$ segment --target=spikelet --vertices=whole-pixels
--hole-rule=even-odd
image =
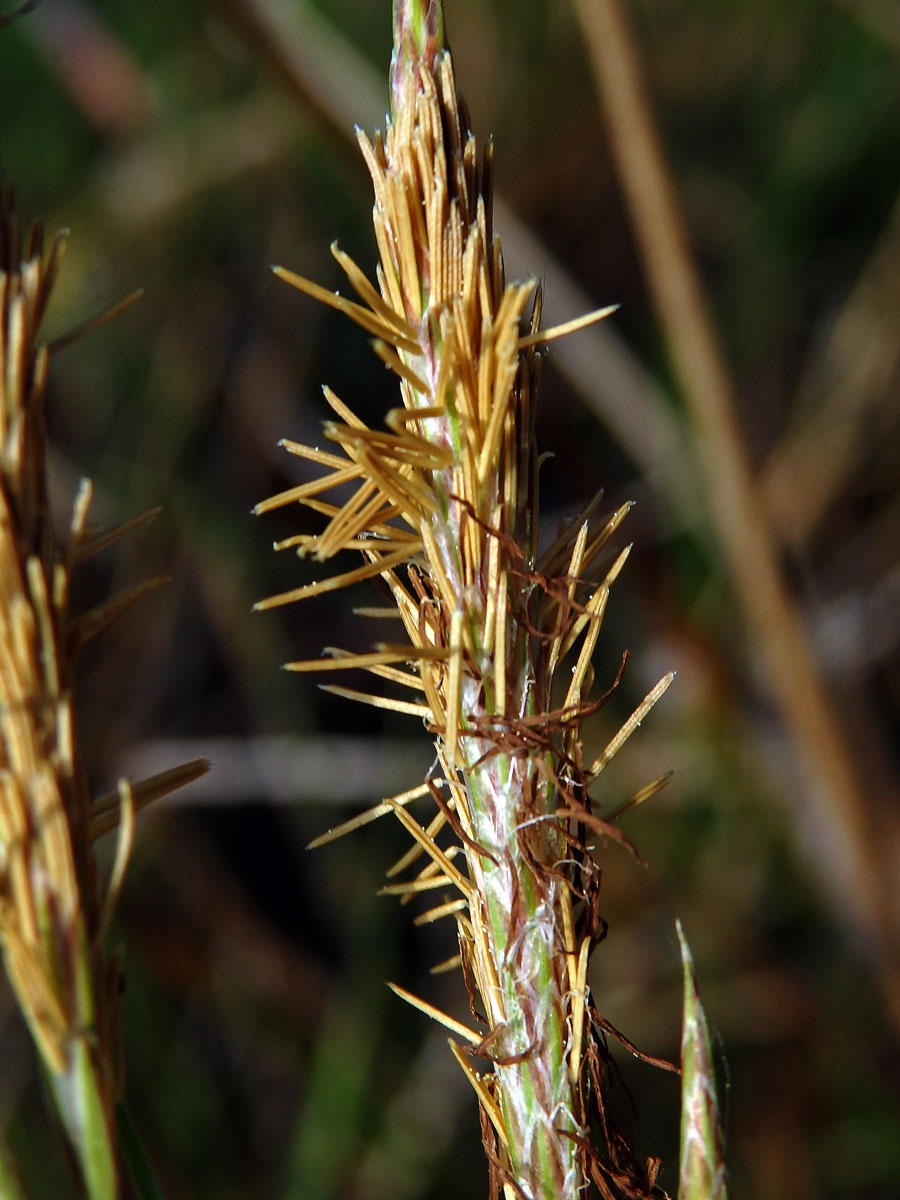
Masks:
[[[142,520],[97,537],[86,526],[91,487],[84,481],[76,502],[66,552],[55,548],[46,495],[46,432],[44,407],[49,351],[38,335],[65,248],[65,235],[58,235],[45,252],[42,227],[33,226],[23,249],[13,201],[0,184],[0,941],[5,969],[40,1054],[61,1118],[71,1138],[88,1196],[110,1198],[119,1195],[113,1112],[123,1084],[117,1025],[120,978],[115,958],[105,959],[100,945],[126,869],[137,807],[203,771],[206,764],[192,763],[161,779],[130,787],[124,780],[114,800],[94,807],[79,754],[72,691],[75,655],[81,646],[161,581],[142,583],[76,619],[68,607],[69,576],[74,563],[105,547]],[[118,823],[119,837],[112,874],[105,888],[99,886],[91,849],[93,837]]]
[[[680,922],[676,927],[681,952],[683,976],[682,1067],[682,1106],[679,1165],[679,1200],[728,1200],[727,1177],[724,1161],[724,1134],[718,1099],[708,1025],[698,991],[691,953]]]
[[[562,328],[541,330],[541,290],[533,283],[507,283],[491,205],[492,146],[479,155],[456,85],[439,2],[397,0],[387,136],[357,135],[375,190],[373,222],[380,259],[376,287],[336,244],[331,248],[357,298],[349,299],[279,267],[276,274],[307,295],[344,313],[371,335],[376,355],[396,374],[402,405],[387,413],[384,430],[369,428],[327,387],[324,395],[335,417],[324,426],[335,453],[287,442],[288,451],[321,467],[323,473],[258,505],[258,512],[299,503],[324,517],[322,532],[279,543],[319,562],[348,550],[362,554],[362,564],[259,602],[262,610],[380,577],[392,595],[409,641],[358,653],[331,649],[329,658],[288,664],[295,671],[360,668],[416,698],[331,688],[357,700],[423,718],[436,739],[438,771],[416,788],[318,839],[324,841],[392,811],[415,842],[385,891],[407,898],[434,890],[446,895],[422,920],[456,919],[460,963],[471,995],[479,995],[478,1029],[467,1027],[398,989],[399,994],[452,1030],[454,1053],[478,1095],[494,1190],[534,1200],[574,1200],[592,1177],[605,1195],[652,1195],[654,1168],[637,1168],[626,1141],[613,1134],[604,1114],[604,1025],[593,1006],[587,983],[588,960],[606,928],[597,910],[600,873],[585,844],[591,834],[629,844],[616,826],[593,812],[588,788],[672,680],[666,675],[594,763],[583,762],[580,722],[600,709],[613,689],[592,698],[592,658],[612,585],[628,556],[611,548],[628,506],[598,518],[599,496],[542,554],[538,548],[538,459],[533,435],[542,343],[613,312],[609,307]],[[436,803],[436,815],[424,825],[407,808],[423,792]],[[328,502],[329,492],[351,483],[354,492],[341,504]],[[590,1126],[599,1111],[603,1145],[592,1149]],[[554,701],[554,680],[567,678],[564,698]],[[638,803],[664,784],[665,776],[632,800]],[[490,1071],[478,1072],[472,1056],[488,1060]]]

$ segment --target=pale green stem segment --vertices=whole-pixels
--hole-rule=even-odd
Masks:
[[[692,957],[680,923],[676,924],[683,966],[684,998],[682,1045],[682,1106],[680,1151],[679,1200],[727,1200],[726,1173],[724,1161],[724,1139],[717,1097],[707,1021],[699,998]]]
[[[395,53],[409,53],[412,58],[426,58],[428,54],[444,49],[444,26],[441,0],[394,0],[393,11]]]
[[[63,1074],[49,1076],[57,1108],[75,1150],[83,1176],[86,1194],[90,1200],[115,1200],[118,1195],[118,1177],[114,1142],[108,1125],[95,1063],[86,1039],[81,1036],[72,1042],[68,1071]]]
[[[532,1200],[575,1200],[580,1184],[576,1142],[571,1135],[580,1133],[573,1114],[572,1084],[568,1072],[567,1008],[559,976],[560,960],[554,881],[538,878],[525,860],[516,827],[522,808],[522,796],[529,793],[536,770],[535,763],[501,754],[467,773],[474,832],[480,843],[490,847],[496,862],[482,857],[481,870],[491,940],[501,988],[505,1028],[493,1052],[505,1058],[521,1057],[521,1061],[496,1067],[501,1086],[501,1108],[507,1132],[512,1169],[520,1186]]]
[[[541,748],[529,753],[507,753],[491,739],[468,736],[460,739],[459,752],[466,780],[474,842],[487,852],[481,855],[471,846],[466,849],[489,933],[490,955],[501,995],[485,998],[488,1019],[497,1036],[490,1046],[500,1087],[500,1104],[512,1172],[525,1200],[576,1200],[582,1181],[576,1139],[584,1135],[574,1116],[576,1106],[568,1058],[570,1038],[565,957],[558,896],[559,882],[552,872],[536,870],[524,847],[519,824],[534,812],[534,798],[547,790],[540,773]],[[433,518],[436,541],[442,552],[444,571],[457,590],[473,629],[483,628],[485,595],[462,582],[460,505],[446,501],[453,491],[453,469],[435,478],[435,493],[445,498]],[[508,627],[496,636],[507,644],[510,691],[532,714],[535,704],[535,665],[529,657],[535,651],[510,617]],[[458,699],[461,731],[497,717],[505,697],[494,697],[488,680],[463,673]],[[534,861],[550,868],[562,853],[552,821],[527,830]],[[451,417],[451,443],[458,455],[459,438]],[[423,347],[423,364],[434,354],[430,347]],[[488,490],[500,492],[495,479]]]
[[[413,64],[421,63],[430,69],[435,63],[438,56],[446,47],[442,4],[440,0],[393,0],[393,20],[394,40],[390,75],[392,111],[396,112],[398,102],[402,95],[402,86],[399,82]]]
[[[88,942],[81,928],[73,937],[73,952],[78,1016],[77,1027],[83,1031],[70,1037],[66,1049],[66,1069],[55,1071],[49,1062],[45,1063],[50,1092],[78,1162],[88,1200],[117,1200],[120,1192],[115,1138],[105,1100],[109,1090],[91,1031],[96,1028],[97,1014]]]
[[[559,909],[559,883],[553,873],[536,870],[523,845],[520,823],[533,813],[534,797],[545,791],[539,770],[540,748],[530,753],[507,753],[488,738],[461,738],[459,750],[466,781],[474,841],[487,852],[481,855],[472,847],[466,848],[488,928],[490,951],[500,996],[484,996],[488,1019],[497,1036],[490,1046],[500,1087],[499,1099],[512,1172],[524,1200],[578,1200],[582,1183],[576,1138],[583,1136],[575,1117],[575,1099],[569,1069],[570,1036],[565,957]],[[459,504],[443,505],[434,518],[436,538],[442,548],[445,572],[458,588],[474,628],[483,627],[485,596],[461,586]],[[496,635],[508,645],[511,691],[533,712],[535,700],[533,650],[511,618],[508,628]],[[460,729],[497,716],[501,698],[491,698],[481,679],[464,675],[458,697]],[[528,829],[534,861],[550,867],[562,854],[552,822]],[[436,479],[436,488],[448,496],[453,489],[451,473]]]

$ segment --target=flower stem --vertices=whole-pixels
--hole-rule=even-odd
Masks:
[[[380,576],[397,604],[409,644],[377,646],[374,654],[333,651],[332,667],[363,669],[419,694],[421,702],[403,708],[424,717],[436,741],[437,763],[422,789],[434,798],[438,814],[424,827],[405,809],[409,794],[389,799],[372,813],[394,811],[417,843],[404,862],[428,861],[410,881],[391,886],[410,897],[436,886],[460,891],[464,903],[442,903],[439,912],[456,917],[463,973],[483,1035],[435,1013],[470,1043],[453,1049],[479,1097],[494,1189],[529,1200],[577,1200],[592,1177],[611,1180],[631,1197],[651,1195],[652,1183],[634,1160],[626,1138],[610,1133],[605,1104],[605,1055],[587,983],[587,960],[605,930],[597,911],[600,874],[587,843],[588,832],[628,844],[616,827],[594,814],[588,789],[672,679],[664,679],[591,765],[584,762],[580,721],[599,710],[609,693],[592,700],[592,657],[612,583],[627,557],[608,546],[629,506],[598,521],[595,501],[539,555],[538,462],[534,430],[540,371],[539,344],[569,330],[541,330],[541,291],[533,282],[508,284],[491,211],[493,150],[479,152],[457,89],[439,0],[396,0],[390,119],[385,136],[359,137],[375,191],[374,224],[380,259],[375,288],[351,259],[332,247],[362,305],[279,268],[277,273],[305,293],[344,312],[374,336],[377,355],[397,374],[402,405],[387,413],[387,431],[370,429],[328,388],[325,395],[337,418],[324,427],[345,458],[291,443],[291,451],[326,468],[325,476],[260,504],[258,512],[300,501],[326,516],[324,531],[289,541],[320,562],[343,550],[362,551],[362,566],[259,602],[263,609]],[[357,491],[340,506],[313,498],[354,479]],[[353,694],[376,707],[397,708],[391,696]],[[605,1132],[602,1147],[589,1144],[592,1112]],[[491,1070],[477,1072],[466,1053],[486,1059]],[[458,843],[447,850],[440,833],[449,826]],[[289,664],[294,671],[316,669],[316,661]],[[554,678],[566,699],[554,708]]]

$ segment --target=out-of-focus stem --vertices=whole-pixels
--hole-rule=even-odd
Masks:
[[[70,1041],[68,1065],[63,1073],[48,1071],[47,1077],[58,1111],[75,1150],[83,1176],[86,1195],[92,1200],[114,1200],[118,1195],[118,1171],[114,1132],[106,1108],[104,1084],[98,1063],[87,1038],[79,1035]]]
[[[832,833],[832,851],[841,875],[841,904],[854,915],[878,961],[884,991],[893,1020],[900,1029],[900,968],[887,900],[892,890],[883,884],[883,863],[863,791],[840,724],[827,698],[807,636],[778,564],[774,543],[753,480],[737,422],[735,395],[707,309],[671,178],[642,85],[636,49],[619,0],[573,0],[585,33],[614,155],[671,356],[696,432],[696,452],[709,502],[708,509],[722,547],[735,590],[765,665],[774,700],[813,782],[810,791]]]

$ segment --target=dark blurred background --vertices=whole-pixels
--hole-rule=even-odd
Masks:
[[[136,777],[202,754],[216,763],[210,777],[143,817],[113,936],[124,952],[128,1099],[169,1197],[450,1200],[487,1192],[474,1099],[437,1029],[386,991],[388,978],[461,1015],[467,1003],[458,976],[428,975],[456,946],[450,926],[422,929],[377,889],[406,836],[387,821],[311,854],[303,847],[324,828],[419,780],[432,751],[420,724],[331,697],[278,666],[333,644],[362,648],[380,632],[353,620],[350,606],[376,602],[374,589],[253,615],[253,601],[313,578],[310,568],[270,549],[297,518],[250,516],[255,502],[305,476],[276,440],[319,441],[323,381],[372,422],[397,400],[361,332],[272,278],[275,262],[337,288],[332,238],[369,270],[374,266],[370,186],[351,129],[383,124],[391,30],[388,0],[156,0],[50,0],[0,33],[0,164],[25,216],[72,233],[47,333],[54,338],[141,286],[145,298],[110,326],[55,356],[50,395],[55,513],[62,530],[80,474],[95,480],[95,517],[106,526],[160,503],[164,514],[80,580],[85,599],[153,571],[174,577],[86,655],[80,700],[88,756],[101,792],[124,770]],[[887,1200],[900,1194],[900,1004],[896,989],[898,838],[900,231],[900,9],[885,0],[637,0],[628,4],[648,90],[736,389],[744,452],[856,780],[855,847],[823,798],[832,784],[790,732],[724,563],[683,402],[674,379],[609,151],[581,27],[568,0],[446,0],[457,74],[479,136],[495,135],[501,232],[512,274],[545,276],[550,320],[578,305],[622,304],[612,322],[549,353],[540,428],[547,532],[603,485],[610,505],[638,499],[621,537],[635,548],[613,594],[596,658],[598,688],[631,650],[623,687],[587,733],[595,754],[661,673],[677,668],[677,683],[601,779],[597,800],[606,809],[671,766],[678,773],[667,790],[622,821],[649,864],[643,869],[614,846],[601,851],[610,935],[595,957],[591,982],[599,1009],[646,1053],[678,1057],[681,980],[673,921],[684,921],[721,1060],[733,1196],[789,1200]],[[7,989],[0,992],[0,1111],[37,1198],[75,1195],[53,1141],[27,1037]],[[663,1185],[676,1189],[677,1081],[619,1052],[641,1151],[664,1156]],[[845,858],[863,855],[867,900],[848,892]]]

